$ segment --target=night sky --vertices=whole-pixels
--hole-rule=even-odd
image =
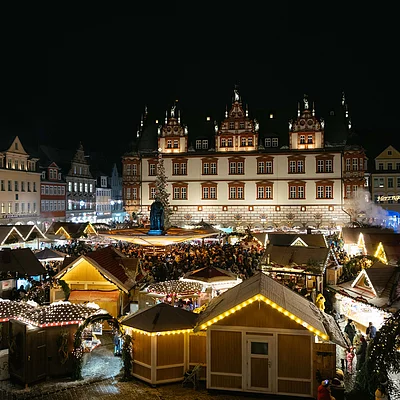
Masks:
[[[1,41],[0,130],[19,134],[22,140],[34,145],[40,143],[76,148],[81,140],[86,150],[111,152],[111,158],[118,161],[136,131],[145,105],[151,115],[162,120],[175,99],[179,100],[183,121],[189,125],[195,121],[209,116],[221,122],[226,104],[230,104],[235,84],[239,85],[239,90],[244,102],[248,103],[250,112],[281,110],[294,118],[297,104],[307,92],[310,101],[315,101],[317,115],[323,116],[340,103],[341,91],[345,90],[353,126],[362,139],[370,158],[392,143],[400,148],[398,118],[396,65],[392,62],[390,37],[385,42],[375,37],[365,38],[361,32],[345,35],[327,34],[281,29],[274,34],[258,32],[254,35],[243,29],[228,29],[215,33],[209,33],[206,25],[219,19],[207,18],[199,29],[190,29],[191,21],[170,11],[169,14],[147,16],[143,13],[127,16],[109,16],[101,18],[20,18],[3,25]]]

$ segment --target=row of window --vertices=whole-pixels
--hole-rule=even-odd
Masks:
[[[103,196],[110,197],[111,197],[111,189],[97,189],[96,192],[96,196],[101,197],[105,197]]]
[[[81,166],[77,167],[75,164],[73,168],[73,173],[76,175],[79,171],[79,175],[82,175],[82,171],[84,176],[85,175],[89,174],[88,173],[88,169],[87,167],[83,167]]]
[[[50,181],[51,180],[61,180],[61,173],[59,173],[57,169],[49,169],[48,172]],[[42,179],[46,179],[46,171],[42,171]]]
[[[305,199],[305,183],[294,184],[288,183],[288,199]],[[333,183],[328,183],[324,184],[316,184],[316,199],[333,199]],[[256,184],[257,199],[273,199],[273,184]],[[245,198],[244,184],[228,184],[228,192],[230,200],[241,199]],[[187,186],[177,185],[172,184],[172,198],[175,200],[188,200],[188,190]],[[206,184],[202,184],[202,199],[217,199],[217,184],[204,183]],[[138,200],[138,188],[134,187],[126,187],[126,200]],[[153,200],[156,196],[156,187],[150,186],[149,198]]]
[[[55,211],[64,211],[65,209],[65,201],[63,200],[42,200],[41,203],[41,210],[42,212]]]
[[[49,195],[65,195],[65,187],[60,185],[55,186],[49,185],[41,185],[41,194],[44,195],[44,194]]]
[[[352,158],[348,157],[350,158],[345,158],[345,171],[363,171],[364,169],[364,158],[360,157],[361,158]]]
[[[88,202],[82,200],[80,201],[68,200],[68,210],[74,210],[78,209],[83,210],[92,210],[94,203],[88,201]]]
[[[378,165],[378,170],[395,170],[400,171],[400,162],[392,163],[393,162],[382,163],[384,162],[379,162]],[[386,169],[385,167],[386,165]]]
[[[29,161],[29,159],[25,165],[25,160],[20,160],[8,158],[7,161],[6,166],[7,164],[7,169],[11,169],[25,171],[36,171],[36,166],[35,161]],[[0,158],[0,167],[3,168],[3,162]]]
[[[96,211],[111,211],[112,207],[111,209],[111,204],[96,204]]]
[[[88,184],[89,183],[75,182],[70,182],[72,181],[68,182],[68,192],[73,192],[88,193],[92,193],[93,191],[93,185],[92,183]],[[79,192],[78,190],[79,187]]]
[[[199,139],[195,141],[195,146],[197,150],[204,149],[202,150],[206,150],[210,147],[209,146],[208,140],[204,139]],[[264,143],[265,143],[265,147],[278,147],[279,141],[278,143],[278,138],[265,138]],[[233,147],[233,139],[231,138],[221,138],[220,145],[220,147]],[[250,138],[242,137],[240,141],[242,147],[251,146],[253,146],[253,138]]]
[[[14,213],[17,214],[25,214],[36,213],[36,202],[31,203],[15,202],[2,203],[4,202],[1,203],[1,213],[3,214],[7,213],[10,214]]]
[[[333,173],[333,158],[327,159],[316,159],[316,173]],[[288,160],[288,173],[305,173],[305,159]],[[229,161],[229,175],[245,175],[244,161]],[[202,161],[202,175],[218,175],[217,166],[217,161]],[[257,174],[273,174],[273,161],[261,160],[257,162]],[[172,162],[172,175],[188,175],[187,159],[183,162]],[[125,164],[125,171],[126,175],[138,176],[138,164]],[[156,176],[156,164],[152,163],[149,163],[149,176]]]
[[[378,178],[374,178],[374,188],[381,188],[385,187],[385,178],[387,181],[387,188],[394,188],[395,182],[397,188],[400,188],[400,177],[395,177],[397,178],[391,177],[386,177],[388,178],[380,177]]]
[[[28,181],[29,182],[21,181],[14,181],[8,180],[7,183],[7,191],[13,191],[17,192],[19,191],[26,192],[24,191],[31,192],[35,192],[37,191],[36,182],[32,182]],[[0,191],[6,191],[6,187],[5,182],[4,180],[0,180]]]

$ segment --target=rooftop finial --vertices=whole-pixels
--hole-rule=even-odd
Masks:
[[[145,115],[146,117],[148,113],[147,105],[145,105],[145,111],[144,109]]]
[[[246,103],[246,117],[248,117],[248,106]]]
[[[178,122],[180,125],[180,111],[178,108]]]
[[[315,104],[313,100],[312,107],[312,116],[315,116]]]
[[[143,127],[143,114],[141,115],[140,126]]]
[[[171,117],[175,117],[175,113],[176,105],[173,105],[171,108]]]
[[[297,112],[298,116],[299,118],[301,114],[300,107],[300,102],[298,102],[298,114]]]
[[[226,104],[225,118],[229,117],[228,116],[228,111],[227,106]]]
[[[345,97],[345,93],[346,92],[342,91],[342,106],[344,106],[346,102]]]
[[[238,85],[235,85],[234,94],[234,101],[240,101],[240,98],[238,90]]]
[[[166,109],[165,123],[166,125],[168,121],[168,112]]]
[[[304,109],[307,110],[309,109],[308,97],[305,93],[304,96],[304,100],[303,98],[304,104]]]

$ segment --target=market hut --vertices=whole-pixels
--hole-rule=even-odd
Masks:
[[[164,303],[160,303],[149,308],[126,317],[121,322],[127,332],[131,334],[133,338],[133,376],[154,385],[179,381],[183,380],[184,374],[191,366],[200,363],[205,364],[205,336],[193,334],[193,328],[199,315]]]
[[[75,303],[95,302],[102,308],[109,312],[114,318],[124,314],[129,307],[129,294],[132,288],[134,287],[138,261],[136,258],[129,258],[112,246],[108,246],[75,258],[71,257],[71,261],[54,277],[60,279],[69,284],[70,292],[68,300]],[[65,298],[65,294],[60,286],[56,288],[51,288],[51,301],[56,301]]]
[[[317,369],[321,370],[324,365],[330,365],[329,369],[322,372],[327,378],[335,375],[335,343],[345,347],[346,345],[342,334],[334,319],[320,310],[311,302],[268,276],[261,271],[212,300],[204,312],[200,312],[195,331],[207,331],[207,389],[216,389],[310,397],[315,396],[318,383],[315,378]]]
[[[79,223],[67,222],[53,222],[50,226],[46,232],[46,235],[50,237],[52,236],[60,238],[62,237],[67,240],[74,239],[82,239],[87,237],[90,235],[97,235],[97,231],[90,222]]]
[[[9,303],[3,303],[3,311],[8,312],[9,334],[9,363],[10,377],[26,385],[40,381],[48,377],[67,376],[71,374],[73,366],[72,353],[73,349],[74,335],[79,325],[90,316],[104,311],[93,305],[78,305],[67,302],[59,302],[46,306],[36,306],[32,303],[9,301]]]

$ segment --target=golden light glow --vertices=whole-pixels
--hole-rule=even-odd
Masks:
[[[178,330],[171,331],[153,332],[149,332],[130,327],[130,330],[133,332],[141,334],[148,336],[159,336],[172,335],[179,334],[190,333],[194,331],[192,329]]]
[[[214,323],[219,321],[252,303],[255,301],[262,301],[269,305],[276,310],[307,329],[311,332],[320,337],[324,340],[329,340],[329,337],[304,321],[287,310],[278,305],[267,298],[261,295],[257,295],[247,300],[225,312],[201,325],[200,329],[205,330]]]
[[[380,242],[374,255],[374,257],[378,258],[382,263],[387,264],[387,259],[384,248],[382,242]]]
[[[55,234],[56,235],[62,235],[67,239],[71,239],[71,237],[66,230],[62,227],[60,227]]]

